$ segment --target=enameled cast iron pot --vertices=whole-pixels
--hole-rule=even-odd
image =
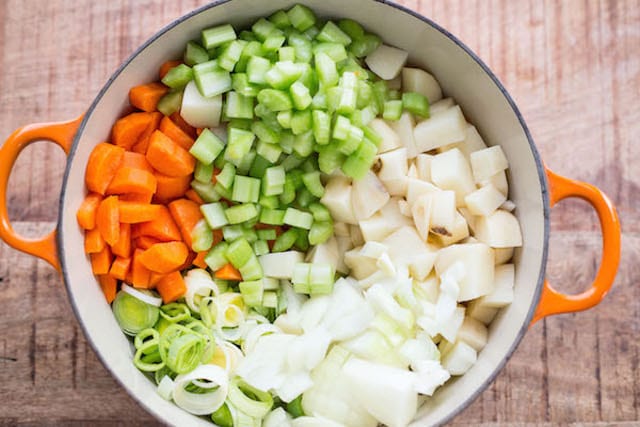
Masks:
[[[477,363],[464,375],[449,382],[421,407],[413,425],[422,426],[444,423],[471,403],[496,377],[532,323],[547,315],[585,310],[599,303],[613,283],[620,255],[620,226],[615,209],[607,197],[595,187],[556,175],[544,166],[518,109],[496,77],[479,58],[457,39],[435,23],[407,9],[384,0],[297,0],[312,8],[319,16],[352,18],[380,35],[386,43],[410,51],[410,63],[425,68],[435,75],[447,96],[452,96],[462,107],[467,119],[477,127],[487,143],[501,145],[510,163],[510,197],[517,205],[516,214],[521,224],[524,244],[515,254],[516,273],[514,302],[502,311],[491,325],[488,343],[479,355]],[[91,271],[90,264],[83,250],[83,233],[77,224],[75,213],[85,195],[84,176],[88,156],[94,146],[109,137],[111,126],[127,107],[129,87],[157,79],[156,72],[162,62],[180,56],[188,40],[197,38],[203,28],[228,22],[239,28],[278,9],[291,7],[295,0],[229,0],[214,2],[178,19],[147,41],[114,73],[83,116],[70,122],[29,125],[14,132],[0,149],[0,237],[14,248],[45,259],[62,273],[74,311],[91,345],[106,367],[131,395],[152,414],[168,424],[211,426],[210,422],[191,415],[162,399],[156,392],[155,385],[133,366],[132,347],[118,326]],[[68,156],[60,200],[57,230],[41,239],[30,240],[15,234],[9,222],[6,203],[7,183],[14,161],[22,149],[35,140],[49,140],[61,146]],[[549,210],[555,203],[567,197],[579,197],[591,204],[599,216],[603,238],[603,253],[600,268],[594,281],[586,291],[577,295],[565,295],[554,290],[545,280],[549,233]]]

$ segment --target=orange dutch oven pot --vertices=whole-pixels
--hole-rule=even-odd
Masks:
[[[377,32],[386,42],[409,51],[411,63],[428,69],[436,76],[446,94],[453,97],[462,107],[465,115],[490,145],[500,144],[510,163],[510,197],[517,205],[516,213],[522,227],[523,245],[515,254],[516,277],[513,303],[502,310],[490,327],[488,343],[479,355],[477,363],[464,375],[449,382],[422,405],[412,426],[443,424],[471,403],[494,379],[513,352],[530,326],[545,316],[588,309],[599,303],[612,286],[620,257],[620,224],[615,208],[606,195],[594,186],[557,175],[544,166],[522,117],[513,101],[496,77],[474,53],[455,37],[432,21],[412,11],[384,0],[307,0],[298,2],[308,5],[322,17],[345,17],[354,19]],[[106,367],[131,395],[150,412],[163,421],[175,425],[212,425],[207,421],[189,414],[158,396],[152,383],[133,366],[131,344],[120,331],[91,271],[90,264],[83,250],[83,234],[76,221],[75,213],[85,195],[84,174],[88,156],[94,146],[109,137],[110,127],[127,108],[127,94],[130,87],[156,79],[156,69],[165,61],[179,56],[187,41],[194,39],[202,28],[224,23],[241,27],[278,9],[290,7],[294,2],[289,0],[255,2],[251,0],[229,0],[214,2],[176,20],[147,41],[113,74],[84,115],[69,122],[27,125],[10,135],[0,150],[0,237],[14,248],[46,260],[62,274],[72,306],[88,340]],[[57,227],[53,232],[39,239],[28,239],[16,234],[9,221],[7,207],[7,186],[12,167],[22,149],[37,140],[48,140],[62,147],[68,158],[61,194]],[[585,291],[576,295],[567,295],[556,290],[545,278],[549,236],[550,208],[563,199],[575,197],[587,201],[597,213],[602,231],[602,256],[596,277]]]

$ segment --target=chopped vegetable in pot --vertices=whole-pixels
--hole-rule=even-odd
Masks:
[[[450,378],[469,371],[487,342],[487,326],[500,308],[512,303],[515,271],[511,259],[515,248],[523,245],[520,227],[508,197],[507,158],[499,146],[487,146],[452,98],[444,98],[437,80],[424,70],[407,66],[408,52],[389,45],[351,19],[320,21],[308,7],[299,5],[281,10],[243,30],[227,24],[204,29],[200,39],[187,43],[182,60],[168,61],[160,67],[160,80],[131,88],[128,99],[136,111],[115,121],[109,142],[99,142],[90,155],[85,176],[88,194],[77,212],[78,224],[85,232],[85,250],[119,326],[133,340],[134,365],[157,383],[159,395],[195,415],[206,416],[219,426],[407,426],[416,414],[420,395],[430,396]]]

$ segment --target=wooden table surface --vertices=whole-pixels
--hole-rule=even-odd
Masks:
[[[518,103],[546,164],[560,174],[596,184],[610,195],[618,207],[623,226],[621,266],[614,287],[603,303],[590,311],[546,319],[532,328],[495,382],[474,403],[453,421],[452,425],[621,425],[640,425],[640,218],[640,108],[640,1],[468,0],[403,0],[403,4],[426,15],[460,37],[492,68]],[[0,0],[0,142],[16,127],[32,122],[62,120],[76,117],[84,111],[115,68],[141,43],[170,21],[206,2],[195,0],[160,1]],[[89,347],[73,315],[60,276],[44,262],[17,252],[0,242],[0,425],[150,425],[156,421],[134,402],[110,376]],[[21,154],[10,181],[9,210],[16,229],[28,235],[39,235],[53,227],[65,159],[59,148],[39,142]],[[593,276],[602,250],[596,216],[584,202],[568,201],[553,210],[548,277],[563,291],[576,292],[584,288]]]

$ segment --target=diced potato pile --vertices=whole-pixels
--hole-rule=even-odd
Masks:
[[[364,179],[356,182],[340,174],[330,175],[322,201],[336,221],[334,238],[318,247],[308,256],[308,261],[330,263],[340,272],[349,273],[364,290],[388,278],[400,277],[407,272],[413,284],[414,291],[426,296],[427,303],[418,311],[416,322],[439,345],[442,366],[453,375],[461,375],[471,367],[487,340],[487,327],[499,309],[513,301],[514,267],[510,262],[515,248],[523,245],[519,222],[512,212],[515,205],[508,200],[507,159],[500,146],[487,146],[475,127],[467,122],[459,106],[450,98],[442,99],[442,91],[433,77],[422,69],[404,67],[401,73],[402,89],[424,94],[432,101],[430,118],[415,123],[412,115],[405,112],[396,122],[375,118],[369,125],[383,138],[374,167]]]

